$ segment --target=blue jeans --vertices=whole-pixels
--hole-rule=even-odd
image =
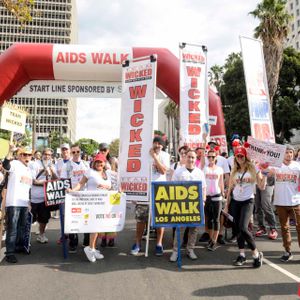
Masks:
[[[27,207],[11,207],[6,207],[6,256],[14,254],[16,249],[19,250],[23,250],[24,245],[23,244],[23,239],[25,226],[27,221],[28,209]]]

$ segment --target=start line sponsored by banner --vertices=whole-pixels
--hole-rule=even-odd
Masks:
[[[207,70],[207,50],[205,46],[195,45],[190,45],[185,43],[180,46],[180,145],[186,145],[193,149],[203,145],[203,132],[207,133],[209,120],[208,107],[208,93]]]
[[[247,148],[247,153],[250,159],[251,159],[258,163],[266,164],[266,166],[281,167],[284,157],[286,149],[286,146],[269,142],[258,140],[250,136],[249,135],[247,141],[249,144],[249,148]]]
[[[62,204],[65,202],[66,189],[71,188],[71,179],[60,179],[56,180],[46,181],[44,184],[45,206],[50,206]]]
[[[121,116],[119,166],[120,180],[122,191],[126,193],[128,201],[149,202],[149,189],[151,158],[148,152],[152,146],[153,130],[153,113],[156,85],[157,57],[153,56],[141,58],[123,63],[122,84],[123,93],[122,98]]]
[[[254,138],[275,143],[274,128],[273,129],[272,113],[270,105],[268,87],[262,45],[261,41],[255,39],[244,37],[240,37],[240,42],[242,51],[244,71],[247,91],[248,104],[250,117],[251,129],[251,134]]]
[[[187,226],[191,227],[204,225],[203,199],[202,198],[202,183],[199,181],[181,182],[177,182],[152,182],[152,225],[155,227],[160,227]]]
[[[87,191],[73,192],[69,194],[66,194],[65,209],[65,233],[86,233],[109,232],[118,232],[123,230],[125,222],[126,206],[126,195],[123,193],[119,193],[116,191],[110,191],[101,190],[97,191]]]

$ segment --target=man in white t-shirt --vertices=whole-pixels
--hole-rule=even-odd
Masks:
[[[205,201],[206,195],[206,183],[205,176],[202,170],[195,165],[197,156],[195,150],[189,150],[187,153],[186,165],[182,167],[175,170],[172,180],[175,181],[202,181],[202,195],[203,201]],[[187,256],[193,260],[198,259],[194,251],[198,231],[198,227],[189,227],[188,237],[187,250]],[[177,261],[178,257],[177,246],[177,239],[175,234],[173,245],[173,251],[170,257],[170,261],[173,262]]]
[[[10,263],[16,263],[17,259],[14,253],[24,252],[24,246],[23,241],[25,226],[27,221],[29,201],[29,193],[32,183],[32,175],[28,165],[31,160],[32,154],[32,150],[28,147],[20,148],[17,152],[17,160],[12,160],[13,158],[14,145],[10,145],[9,152],[4,161],[3,166],[9,173],[6,197],[6,242],[6,261]]]
[[[166,174],[170,166],[170,155],[162,150],[165,145],[164,141],[160,136],[156,136],[153,140],[153,145],[150,151],[150,155],[152,158],[152,181],[166,181]],[[136,255],[140,252],[141,248],[141,242],[144,229],[148,220],[149,209],[149,205],[141,204],[137,204],[135,209],[136,221],[137,221],[136,228],[136,239],[135,243],[132,247],[131,252],[132,255]],[[156,256],[163,256],[163,247],[162,243],[164,231],[164,228],[157,228],[157,235],[155,253]]]
[[[291,246],[292,240],[290,230],[289,220],[291,214],[296,220],[296,226],[299,248],[300,246],[300,165],[293,160],[294,156],[294,148],[290,145],[287,146],[282,166],[278,168],[271,169],[268,175],[269,176],[275,175],[274,201],[273,203],[276,207],[281,227],[283,246],[286,252],[280,257],[281,261],[286,262],[292,259]]]
[[[65,163],[63,165],[61,172],[61,178],[70,178],[71,180],[72,187],[74,187],[79,183],[83,176],[84,175],[86,175],[89,168],[89,164],[88,162],[81,159],[81,150],[79,144],[75,144],[70,147],[72,148],[71,149],[72,159],[71,159]],[[69,253],[75,253],[77,252],[78,240],[78,235],[76,234],[69,234]]]

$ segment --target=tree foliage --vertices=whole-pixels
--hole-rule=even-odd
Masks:
[[[119,151],[120,139],[118,138],[116,139],[115,139],[111,142],[109,146],[109,150],[110,156],[117,157],[119,156]]]
[[[84,138],[80,138],[76,143],[77,145],[78,143],[83,153],[90,155],[91,155],[97,152],[99,147],[99,143],[92,139]]]

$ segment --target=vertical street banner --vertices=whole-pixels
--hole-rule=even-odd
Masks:
[[[150,171],[151,161],[149,151],[152,146],[153,130],[153,113],[156,85],[157,59],[155,55],[151,55],[153,56],[140,58],[130,61],[123,62],[122,83],[121,129],[120,127],[119,177],[122,190],[126,195],[126,200],[131,201],[145,202],[149,201],[150,181]]]
[[[273,129],[272,113],[270,103],[266,72],[262,46],[262,42],[258,40],[246,37],[240,37],[240,41],[242,52],[244,70],[246,85],[251,128],[251,133],[252,137],[257,139],[275,143],[274,128]]]
[[[152,182],[152,227],[173,227],[175,226],[192,227],[204,225],[204,217],[202,191],[202,185],[201,181],[186,181],[180,182],[171,181],[167,182]]]
[[[187,44],[184,43],[180,45],[180,144],[189,146],[191,148],[195,148],[202,145],[203,141],[203,133],[208,131],[207,127],[209,119],[208,107],[208,92],[207,69],[207,50],[205,46]]]

